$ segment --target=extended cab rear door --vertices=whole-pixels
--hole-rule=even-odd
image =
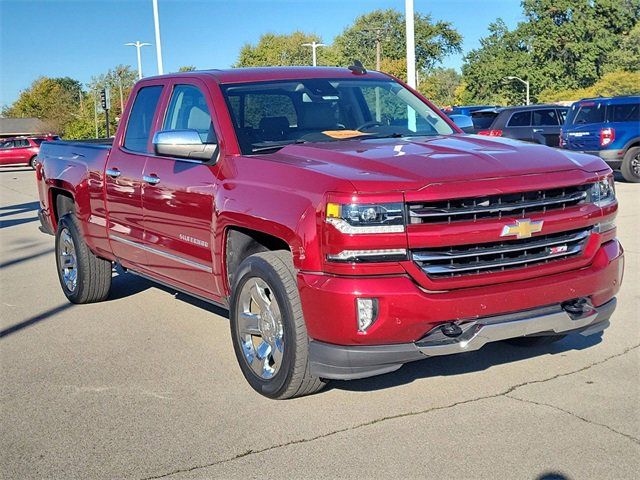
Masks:
[[[128,120],[123,134],[119,132],[107,161],[105,172],[105,183],[106,193],[105,198],[108,220],[108,232],[111,249],[115,256],[127,266],[137,267],[148,263],[144,245],[144,233],[142,199],[143,171],[148,156],[152,154],[151,135],[163,90],[162,83],[146,82],[133,91],[134,99],[132,106],[125,116]]]
[[[148,268],[154,275],[207,297],[218,296],[223,289],[214,275],[212,252],[215,217],[214,195],[217,184],[218,167],[216,163],[217,156],[210,161],[173,157],[156,153],[148,158],[143,174],[142,200],[144,213],[145,237],[149,259]],[[214,109],[208,89],[205,83],[195,78],[183,77],[172,80],[167,86],[168,90],[162,109],[162,116],[158,119],[157,130],[175,131],[196,130],[203,143],[218,144],[218,135],[216,131]]]

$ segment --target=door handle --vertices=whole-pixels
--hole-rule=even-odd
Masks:
[[[538,129],[534,128],[533,131],[535,133],[543,133],[544,131],[544,129]]]
[[[144,175],[143,178],[144,181],[152,185],[155,185],[159,183],[160,182],[160,178],[155,175]]]
[[[116,168],[110,168],[106,169],[106,175],[107,175],[112,178],[116,178],[120,176],[121,174],[121,172]]]

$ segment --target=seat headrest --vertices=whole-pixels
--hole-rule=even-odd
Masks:
[[[289,121],[286,116],[275,116],[273,117],[264,117],[260,119],[259,125],[259,129],[266,135],[272,137],[280,137],[284,136],[288,132],[290,128]]]
[[[304,106],[301,122],[301,128],[307,130],[332,130],[337,128],[336,110],[333,104],[327,103],[312,103]]]

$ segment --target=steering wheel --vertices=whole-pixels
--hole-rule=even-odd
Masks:
[[[382,126],[383,126],[383,123],[374,120],[372,121],[368,121],[364,123],[356,128],[357,131],[363,131],[361,130],[367,127]]]

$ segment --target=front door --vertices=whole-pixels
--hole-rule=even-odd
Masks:
[[[162,85],[151,85],[139,88],[129,115],[129,119],[124,136],[119,145],[114,145],[108,159],[105,172],[106,202],[108,221],[108,233],[112,251],[120,261],[135,266],[145,265],[147,260],[144,245],[144,236],[142,190],[144,168],[149,154],[150,137],[157,108],[162,92]]]
[[[217,167],[209,162],[160,156],[149,157],[144,169],[143,199],[145,234],[148,256],[148,268],[155,274],[188,286],[206,296],[220,294],[221,286],[216,283],[212,270],[212,257],[214,213],[214,201]],[[211,115],[213,108],[207,103],[206,86],[195,83],[174,85],[160,130],[196,130],[204,143],[217,143]]]
[[[560,122],[555,108],[549,108],[547,109],[533,110],[532,115],[532,136],[534,141],[538,143],[552,147],[559,147]]]

